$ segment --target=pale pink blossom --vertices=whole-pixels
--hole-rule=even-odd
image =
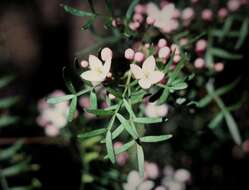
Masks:
[[[188,7],[186,8],[182,11],[182,19],[185,21],[189,21],[193,19],[195,15],[195,13],[193,9],[193,8]]]
[[[136,21],[134,22],[129,23],[129,28],[134,31],[138,29],[140,27],[140,23]]]
[[[176,64],[180,62],[181,58],[182,57],[178,54],[176,54],[175,56],[174,54],[173,62]]]
[[[228,10],[232,12],[237,11],[240,7],[241,5],[239,0],[229,0],[227,4]]]
[[[146,23],[149,25],[153,25],[155,23],[155,19],[149,16],[146,18]]]
[[[147,105],[145,107],[145,115],[148,117],[164,117],[168,114],[169,108],[167,104],[157,105],[157,103],[155,102],[151,103],[147,103]]]
[[[177,171],[176,169],[174,176],[175,180],[177,180],[179,182],[185,183],[189,181],[190,181],[191,177],[191,175],[189,171],[185,169],[178,169]]]
[[[145,12],[145,6],[140,4],[139,4],[135,6],[135,13],[142,14]]]
[[[149,56],[143,63],[142,68],[135,64],[131,64],[130,67],[130,69],[133,75],[138,81],[139,85],[144,89],[148,89],[153,85],[159,82],[163,79],[164,75],[164,73],[160,71],[156,70],[156,61],[154,57],[153,56]]]
[[[83,97],[80,97],[79,101],[79,105],[83,108],[90,108],[91,105],[89,97],[85,96],[81,96]]]
[[[158,186],[154,189],[157,190],[168,190],[163,186]]]
[[[50,137],[54,137],[59,135],[60,129],[50,124],[46,126],[45,129],[45,134]]]
[[[125,50],[125,58],[129,60],[133,60],[135,53],[133,49],[129,48]]]
[[[188,38],[184,38],[186,37],[182,38],[181,38],[179,42],[180,45],[183,46],[187,45],[188,43]]]
[[[172,25],[172,24],[176,23],[171,21],[174,21],[174,14],[175,8],[174,4],[170,3],[166,4],[162,9],[160,9],[153,3],[149,3],[147,6],[147,15],[155,20],[154,26],[160,29],[164,32],[170,32],[173,30]],[[174,27],[175,29],[175,24]]]

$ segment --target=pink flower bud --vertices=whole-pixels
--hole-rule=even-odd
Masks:
[[[205,21],[211,21],[213,17],[213,13],[210,9],[206,9],[202,11],[202,19]]]
[[[218,12],[218,16],[222,19],[226,18],[228,14],[228,10],[225,8],[221,8]]]
[[[80,66],[83,68],[87,68],[89,64],[88,61],[84,60],[83,59],[80,63]]]
[[[229,0],[227,4],[228,10],[230,10],[232,12],[237,11],[240,7],[240,1],[238,0]]]
[[[170,48],[172,52],[175,52],[175,55],[179,55],[180,53],[180,49],[178,45],[174,44],[172,44]]]
[[[158,166],[154,163],[145,162],[144,171],[145,169],[145,176],[151,179],[156,179],[159,175],[159,171]]]
[[[140,23],[138,22],[133,22],[129,23],[129,28],[134,31],[138,29],[140,27]]]
[[[135,53],[133,49],[129,48],[125,50],[125,58],[129,60],[133,60]]]
[[[157,46],[160,48],[162,48],[166,46],[167,45],[167,41],[166,40],[162,38],[162,39],[159,40]]]
[[[146,23],[149,25],[153,25],[155,23],[155,19],[151,17],[148,16],[146,19]]]
[[[201,69],[205,66],[205,62],[203,58],[197,58],[194,62],[194,64],[195,68],[200,69]]]
[[[103,50],[102,48],[101,54],[101,58],[104,62],[105,61],[112,59],[113,54],[111,49],[107,47],[106,46]]]
[[[144,59],[144,54],[141,52],[136,52],[134,56],[134,60],[137,62],[142,62]]]
[[[106,75],[107,78],[112,78],[112,73],[111,72],[107,73],[107,77]]]
[[[180,45],[182,46],[187,45],[188,41],[188,39],[186,38],[181,38],[179,42]]]
[[[133,21],[141,23],[142,21],[143,23],[143,19],[144,19],[142,15],[137,13],[135,15],[134,13],[133,20]]]
[[[142,14],[145,12],[145,7],[143,5],[139,4],[135,6],[135,13]]]
[[[176,64],[180,62],[181,58],[181,56],[179,55],[175,55],[173,59],[173,62]]]
[[[83,108],[89,108],[91,106],[90,99],[87,97],[81,97],[79,101],[79,105]]]
[[[245,153],[249,153],[249,139],[248,139],[244,141],[242,145],[242,148]]]
[[[181,16],[181,12],[177,9],[175,9],[173,13],[173,18],[176,19],[180,17]]]
[[[147,43],[143,46],[147,49],[151,46],[149,45],[151,44]]]
[[[220,72],[224,70],[224,64],[222,63],[218,63],[214,64],[214,69],[216,72]]]
[[[119,166],[123,166],[126,162],[128,160],[128,156],[129,157],[127,152],[124,152],[120,154],[117,156],[117,163]],[[117,142],[114,144],[114,148],[119,148],[123,146],[123,143],[119,142]]]
[[[191,0],[191,3],[194,4],[198,3],[200,1],[198,0]]]
[[[188,7],[189,8],[185,8],[182,13],[182,19],[185,20],[192,20],[194,16],[194,10],[192,8]]]
[[[162,47],[164,48],[160,48],[158,53],[158,57],[160,58],[167,59],[170,55],[170,51],[169,47]]]
[[[207,46],[207,41],[203,39],[199,40],[198,40],[196,44],[195,49],[196,53],[202,53],[206,50]]]

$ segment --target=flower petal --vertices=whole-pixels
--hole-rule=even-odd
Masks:
[[[90,70],[88,71],[86,71],[81,74],[81,78],[83,78],[85,80],[95,82],[100,82],[104,81],[105,77],[97,72]]]
[[[109,73],[111,66],[111,59],[107,59],[104,64],[103,69],[103,73],[107,75]]]
[[[149,78],[148,80],[153,84],[157,83],[163,79],[164,75],[164,73],[160,71],[154,71],[150,73]]]
[[[149,56],[143,63],[142,68],[143,72],[150,72],[155,70],[156,61],[154,57],[155,56]]]
[[[91,70],[96,70],[96,68],[100,68],[103,67],[101,60],[97,57],[93,55],[89,55],[89,66]]]
[[[151,3],[147,4],[147,8],[146,12],[147,10],[147,14],[150,18],[151,17],[155,19],[157,19],[160,14],[160,11],[157,5],[153,3]]]
[[[144,89],[149,89],[150,88],[152,84],[150,80],[145,78],[139,80],[139,85]]]
[[[154,182],[150,180],[146,180],[148,181],[144,181],[141,185],[140,183],[138,190],[151,190],[154,186]]]
[[[132,73],[136,79],[140,79],[143,78],[144,75],[142,69],[138,66],[135,64],[131,64],[130,67],[130,69]]]
[[[171,4],[167,4],[166,7],[165,5],[161,11],[161,15],[164,20],[167,21],[171,19],[172,19],[175,9],[175,7],[173,3],[169,3]]]
[[[140,177],[138,172],[136,171],[131,171],[128,176],[128,180],[127,178],[128,182],[128,184],[133,187],[136,187],[134,188],[135,190],[137,186],[141,183],[142,179]]]

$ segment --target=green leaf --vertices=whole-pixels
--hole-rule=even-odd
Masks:
[[[92,27],[94,23],[94,22],[96,19],[96,17],[91,17],[91,18],[87,20],[81,28],[81,30],[86,30]]]
[[[23,144],[21,143],[24,141],[20,140],[18,141],[13,145],[7,148],[2,151],[0,151],[0,160],[4,160],[9,159],[9,158],[15,156],[13,155],[17,153],[17,151],[19,151],[21,149]]]
[[[141,145],[137,144],[137,152],[138,166],[139,173],[141,178],[143,179],[144,177],[144,156],[143,149]]]
[[[78,9],[76,9],[72,7],[67,5],[61,4],[61,5],[64,9],[65,11],[75,16],[83,17],[87,16],[85,17],[92,17],[96,15],[90,12],[83,11]]]
[[[70,105],[68,117],[68,122],[72,122],[76,111],[77,101],[77,96],[75,96],[72,100]]]
[[[228,112],[223,112],[225,119],[226,122],[229,130],[233,138],[236,143],[236,144],[240,145],[241,143],[241,139],[237,124],[231,114],[227,111]]]
[[[136,123],[147,124],[160,123],[164,120],[162,118],[156,117],[136,117],[138,118],[134,118],[134,122]]]
[[[209,128],[214,129],[219,126],[219,125],[223,119],[224,117],[223,113],[221,113],[223,112],[219,113],[213,118],[209,124],[208,123]]]
[[[136,139],[138,138],[138,134],[137,133],[134,129],[124,117],[118,113],[117,112],[117,117],[120,122],[124,127],[129,134],[134,138],[132,139]]]
[[[18,121],[18,117],[8,116],[1,116],[0,119],[0,128],[5,127],[9,125],[11,125],[17,122]]]
[[[90,109],[97,109],[97,97],[95,92],[93,91],[91,91],[90,96],[90,105],[91,105]]]
[[[116,138],[123,132],[124,128],[123,124],[121,124],[113,131],[112,135],[112,139],[115,139]]]
[[[170,91],[168,87],[164,88],[163,92],[158,101],[157,104],[160,105],[166,102],[166,100],[167,100],[170,93]]]
[[[1,99],[0,102],[0,109],[5,109],[10,107],[14,105],[18,102],[19,98],[20,97],[14,96],[16,97],[10,97]]]
[[[110,0],[105,0],[105,2],[109,12],[110,12],[111,15],[113,15],[113,10],[112,1]]]
[[[158,142],[167,140],[173,137],[171,136],[173,135],[162,135],[158,136],[145,136],[140,138],[140,141],[143,142]]]
[[[71,80],[70,80],[68,75],[68,71],[64,66],[63,71],[63,78],[66,86],[70,93],[75,94],[76,92],[76,91],[73,85]]]
[[[13,81],[15,77],[13,76],[6,76],[1,78],[0,79],[0,88],[2,88],[6,86],[11,82]]]
[[[222,28],[222,33],[219,40],[222,41],[223,41],[225,37],[229,32],[233,23],[234,19],[234,17],[230,16],[232,17],[228,17],[225,22],[224,25],[223,30]]]
[[[129,7],[126,13],[126,20],[129,21],[131,20],[133,12],[135,7],[139,2],[141,0],[132,0],[132,2],[131,2]]]
[[[213,97],[212,96],[208,94],[208,95],[203,98],[197,102],[197,107],[201,108],[206,106],[212,101]]]
[[[56,104],[67,101],[75,97],[75,95],[71,95],[73,94],[69,95],[68,95],[56,97],[52,97],[47,99],[47,103],[50,104]]]
[[[182,90],[187,88],[188,87],[187,83],[183,82],[175,84],[174,85],[170,87],[170,89],[177,90]]]
[[[115,155],[117,155],[122,153],[126,151],[130,148],[135,144],[135,140],[133,140],[129,141],[128,143],[126,143],[122,146],[118,148],[115,148]]]
[[[3,176],[8,177],[10,177],[20,173],[28,170],[28,160],[25,160],[19,163],[14,165],[7,168],[2,169],[2,171],[1,171]]]
[[[77,137],[81,140],[82,140],[96,136],[102,135],[102,134],[106,132],[106,129],[104,128],[100,129],[99,129],[88,132],[82,133],[84,134],[79,134]]]
[[[242,27],[241,25],[240,33],[239,37],[235,46],[235,50],[236,49],[242,48],[241,47],[245,41],[248,35],[249,25],[249,20],[247,17],[243,22]]]
[[[121,99],[122,97],[122,93],[117,89],[113,89],[109,87],[107,87],[106,90],[117,98]]]
[[[114,114],[115,110],[111,110],[101,109],[85,109],[86,112],[91,113],[97,116],[110,116]]]
[[[112,141],[112,135],[110,131],[108,130],[106,134],[106,142],[107,154],[112,163],[114,164],[116,159],[115,158],[113,146]]]
[[[124,105],[130,116],[131,117],[135,118],[135,115],[130,104],[126,101],[128,100],[123,99],[123,101]]]
[[[238,54],[228,52],[222,49],[213,47],[211,50],[210,49],[212,55],[223,59],[229,59],[234,60],[243,58],[242,57],[242,56]]]

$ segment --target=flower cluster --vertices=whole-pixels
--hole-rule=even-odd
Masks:
[[[45,130],[46,135],[51,136],[57,136],[59,133],[61,128],[65,127],[67,123],[67,118],[69,107],[68,103],[66,102],[62,102],[58,104],[52,105],[48,104],[45,99],[41,99],[38,103],[38,107],[39,115],[37,118],[37,122],[39,126],[43,127]],[[60,91],[61,90],[57,90],[55,91],[48,96],[52,97],[56,97],[65,95],[64,92]]]

